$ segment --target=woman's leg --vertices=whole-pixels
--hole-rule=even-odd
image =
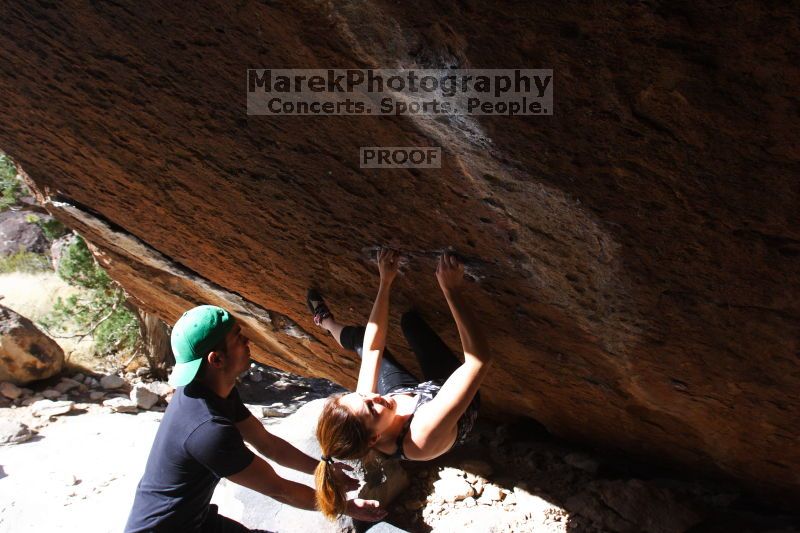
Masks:
[[[445,380],[462,364],[453,353],[441,339],[422,318],[416,311],[408,311],[401,317],[401,325],[403,333],[416,356],[426,380]]]
[[[340,337],[341,337],[341,333],[345,326],[335,321],[334,317],[329,317],[322,320],[320,324],[323,328],[327,330],[339,344],[343,347]]]
[[[379,370],[378,393],[384,395],[403,387],[415,387],[420,381],[394,359],[388,349],[384,349],[381,365]],[[327,320],[322,322],[345,350],[354,351],[362,358],[362,351],[365,327],[361,326],[343,326],[339,324],[333,324],[330,329],[326,324]]]

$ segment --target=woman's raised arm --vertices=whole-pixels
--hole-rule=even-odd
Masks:
[[[378,253],[378,264],[380,275],[380,282],[378,291],[365,332],[363,343],[362,359],[356,392],[377,392],[377,388],[380,365],[387,338],[389,307],[389,296],[392,282],[396,276],[399,264],[399,254],[393,250],[382,248]]]
[[[463,264],[454,256],[446,252],[441,256],[437,268],[436,275],[457,326],[461,340],[465,359],[464,363],[450,375],[434,399],[423,407],[424,412],[417,415],[412,423],[412,438],[419,451],[419,459],[436,457],[449,448],[459,419],[464,413],[477,392],[489,368],[491,360],[491,354],[488,343],[482,333],[477,320],[463,294]]]

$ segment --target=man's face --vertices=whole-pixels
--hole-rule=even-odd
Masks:
[[[240,325],[237,322],[227,334],[225,339],[226,351],[226,370],[232,375],[237,376],[249,368],[250,360],[250,353],[249,340],[242,332]]]

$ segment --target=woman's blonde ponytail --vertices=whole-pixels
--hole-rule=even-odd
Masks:
[[[366,455],[369,449],[369,434],[363,423],[345,407],[340,404],[339,400],[344,394],[337,394],[328,398],[324,406],[318,422],[317,436],[323,455],[315,470],[315,478],[317,506],[325,516],[334,519],[346,511],[347,500],[345,488],[337,482],[333,457],[344,460],[361,459]]]

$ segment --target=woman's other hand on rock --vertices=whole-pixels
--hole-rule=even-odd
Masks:
[[[464,279],[464,267],[460,260],[450,252],[445,251],[440,257],[437,265],[436,276],[439,284],[443,292],[447,293],[459,290],[463,287]]]
[[[396,276],[399,268],[399,262],[400,256],[397,251],[387,248],[381,248],[378,252],[378,256],[377,258],[381,281],[383,284],[388,285],[392,283]]]

